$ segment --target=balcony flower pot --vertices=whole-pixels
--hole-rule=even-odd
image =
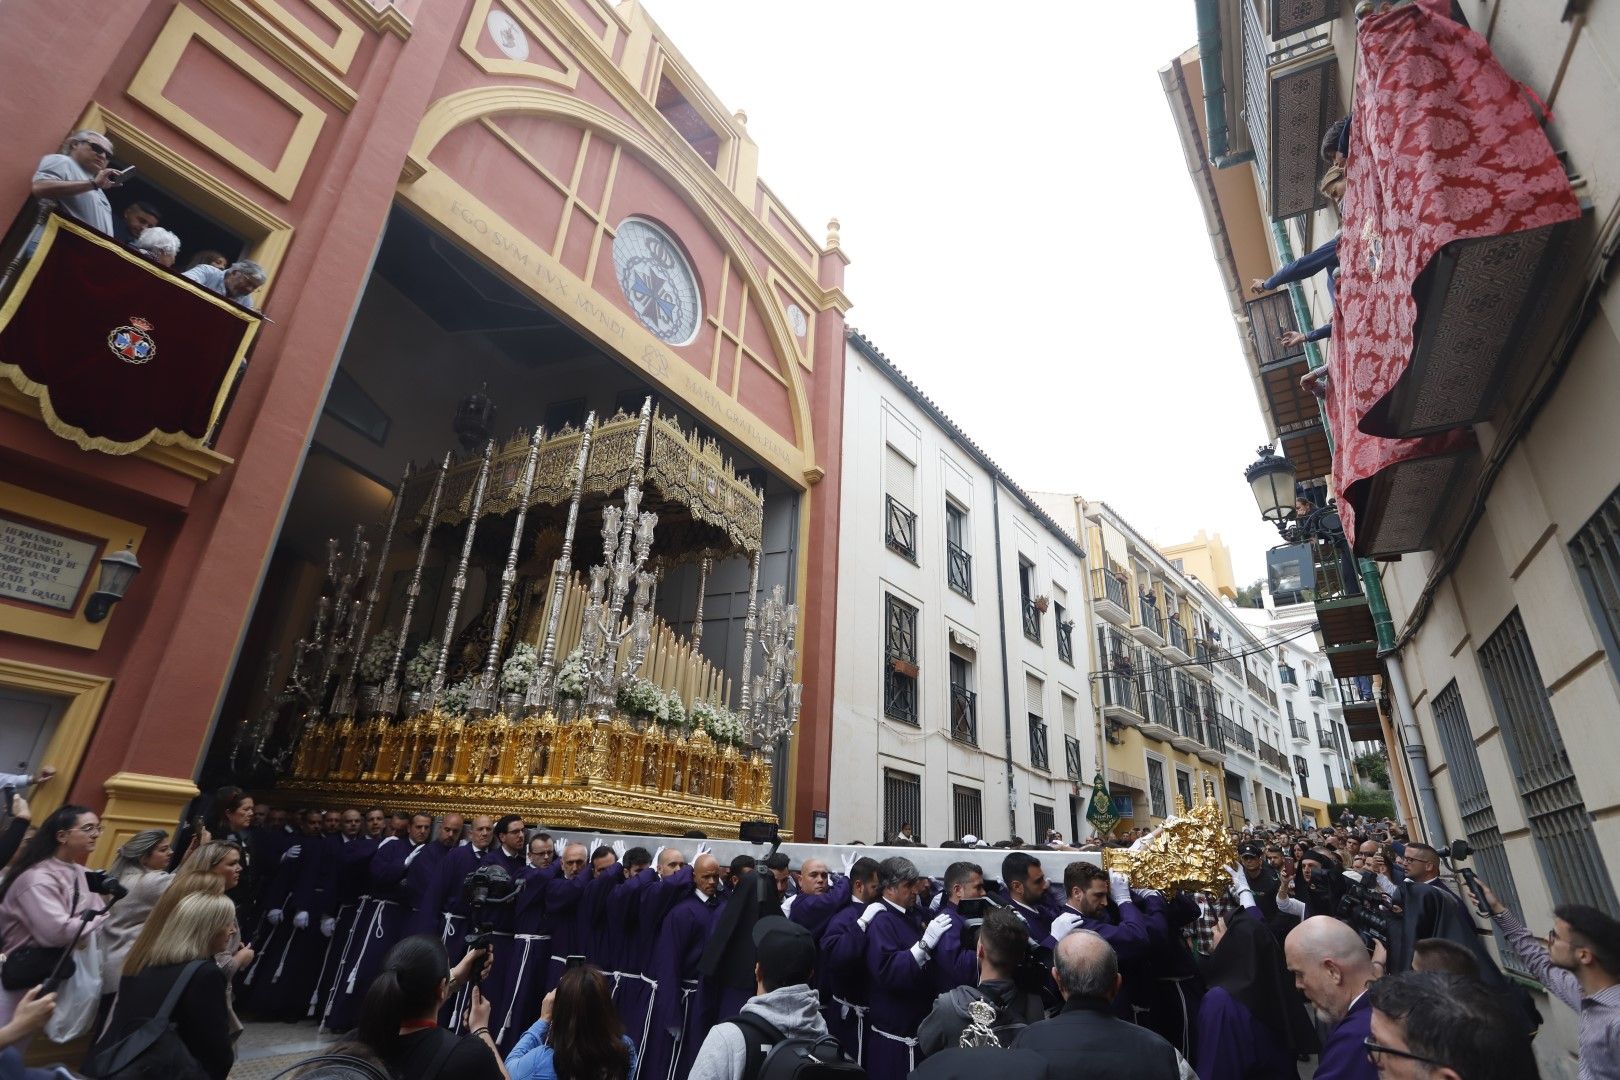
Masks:
[[[1044,615],[1048,610],[1050,601],[1048,597],[1044,596],[1037,596],[1032,601],[1032,605],[1040,614]]]
[[[916,663],[898,658],[891,658],[889,662],[892,670],[896,673],[914,679],[919,676],[920,670]]]

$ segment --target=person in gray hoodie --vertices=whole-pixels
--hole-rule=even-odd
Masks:
[[[742,1013],[771,1025],[784,1038],[826,1039],[828,1048],[835,1046],[820,1012],[821,1000],[811,981],[817,952],[814,939],[807,929],[775,915],[760,919],[754,927],[756,995],[743,1004]],[[722,1022],[711,1028],[691,1067],[688,1080],[745,1080],[748,1064],[748,1048],[743,1028],[735,1022]]]

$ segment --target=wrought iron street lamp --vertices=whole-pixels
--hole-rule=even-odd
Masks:
[[[92,624],[105,620],[114,605],[123,598],[130,584],[142,568],[131,549],[131,541],[125,549],[103,556],[100,560],[100,575],[97,589],[92,593],[84,609],[85,619]]]
[[[1296,473],[1294,465],[1284,456],[1276,456],[1273,446],[1268,445],[1258,448],[1258,459],[1245,469],[1245,477],[1250,486],[1262,517],[1282,530],[1293,513],[1296,494]]]

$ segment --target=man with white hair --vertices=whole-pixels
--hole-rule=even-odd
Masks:
[[[60,153],[46,155],[40,160],[32,181],[32,193],[35,198],[52,201],[64,212],[105,234],[112,235],[114,227],[113,214],[105,192],[122,184],[120,171],[109,167],[114,147],[104,134],[89,130],[80,130],[68,137]]]
[[[871,1040],[866,1047],[864,1063],[870,1076],[903,1076],[916,1066],[917,1029],[931,1008],[935,977],[929,967],[935,950],[952,923],[950,915],[941,913],[923,927],[913,909],[920,891],[927,881],[910,859],[897,856],[884,860],[879,866],[881,898],[871,903],[858,921],[865,932],[865,951],[870,997]]]
[[[207,263],[201,263],[186,271],[183,276],[250,309],[255,307],[251,294],[264,285],[268,275],[261,265],[251,260],[240,259],[223,271]]]
[[[153,226],[146,229],[129,243],[130,248],[161,266],[172,267],[176,261],[181,245],[179,237],[173,232],[158,226]]]

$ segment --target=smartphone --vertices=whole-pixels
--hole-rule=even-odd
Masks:
[[[194,836],[200,838],[205,830],[204,818],[201,815],[197,815],[192,818],[191,825]]]
[[[587,964],[587,959],[584,955],[574,954],[567,957],[565,963],[565,971],[583,967]]]
[[[989,899],[980,897],[961,900],[957,905],[958,912],[965,921],[982,920],[988,912],[990,905]]]

